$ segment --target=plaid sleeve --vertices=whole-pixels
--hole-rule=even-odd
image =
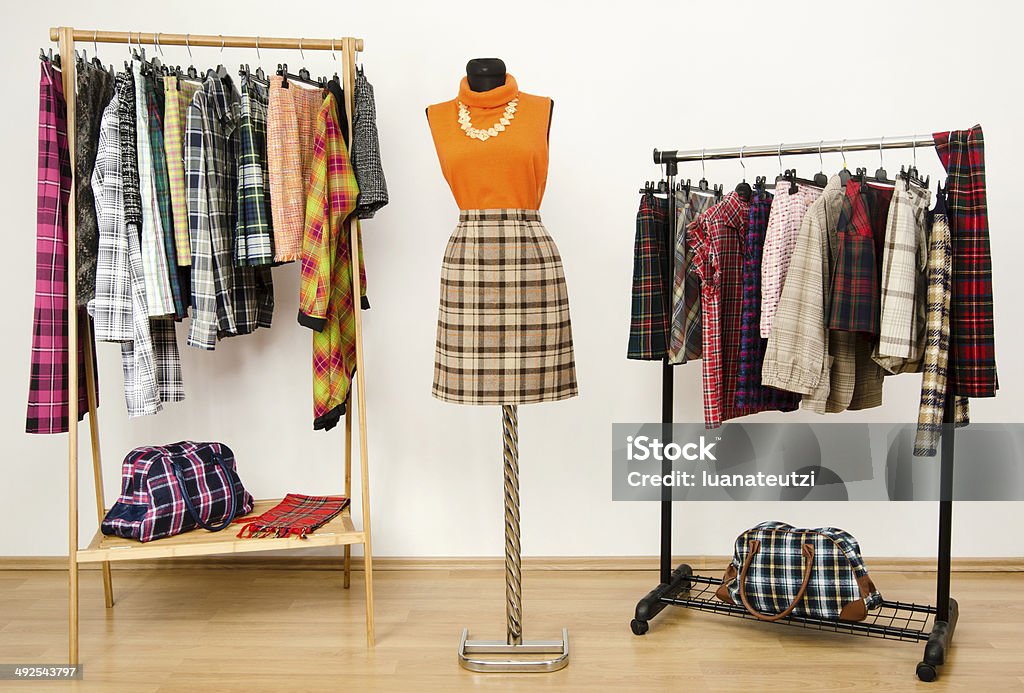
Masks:
[[[95,337],[98,341],[123,342],[133,339],[132,304],[127,237],[123,208],[118,104],[115,98],[107,107],[102,117],[95,166],[91,181],[94,193],[99,233],[95,295],[88,305],[94,320]]]
[[[184,159],[190,242],[192,255],[191,288],[192,320],[187,341],[188,346],[209,350],[215,349],[218,325],[217,318],[216,292],[213,273],[213,249],[206,190],[202,116],[200,108],[194,102],[187,108]]]
[[[314,140],[314,149],[307,197],[304,234],[302,243],[301,260],[299,322],[318,332],[325,327],[330,284],[332,254],[330,250],[330,203],[328,186],[331,175],[328,162],[328,117],[333,105],[333,96],[328,95],[318,115]]]

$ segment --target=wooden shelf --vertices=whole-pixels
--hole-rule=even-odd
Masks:
[[[219,532],[209,532],[200,528],[174,536],[143,543],[133,539],[108,536],[98,531],[88,548],[77,551],[77,562],[83,563],[238,553],[357,544],[365,542],[365,534],[353,526],[349,504],[338,516],[303,539],[295,537],[281,538],[239,538],[235,536],[243,525],[234,524]],[[253,511],[245,517],[255,517],[280,503],[281,499],[255,501]]]

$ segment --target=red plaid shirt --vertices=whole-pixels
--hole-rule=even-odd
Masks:
[[[706,428],[718,428],[725,420],[764,410],[764,405],[741,409],[735,406],[740,347],[743,277],[743,237],[747,230],[750,208],[735,192],[730,192],[723,200],[700,215],[687,229],[687,240],[694,252],[693,269],[700,279],[703,317],[703,391]]]
[[[951,336],[954,369],[952,377],[956,394],[970,397],[994,397],[998,388],[998,381],[995,356],[992,271],[986,191],[983,130],[979,124],[969,130],[935,133],[933,137],[939,157],[948,174],[949,219],[954,243],[952,279]]]
[[[875,337],[879,334],[881,264],[887,218],[893,190],[851,180],[846,184],[846,195],[837,226],[839,241],[839,249],[832,283],[829,327],[834,330],[865,333]]]

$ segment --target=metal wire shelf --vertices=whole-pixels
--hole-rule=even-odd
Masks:
[[[791,616],[772,623],[879,638],[913,642],[928,641],[937,608],[933,606],[895,601],[884,601],[879,608],[870,611],[867,618],[860,622],[835,621],[805,616]],[[667,604],[758,621],[741,606],[724,603],[715,596],[718,586],[722,584],[721,578],[690,574],[687,579],[690,585],[675,595],[662,597],[660,601]]]

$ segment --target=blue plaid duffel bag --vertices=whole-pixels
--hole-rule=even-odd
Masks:
[[[774,621],[792,615],[828,620],[861,621],[884,601],[869,576],[862,559],[858,542],[848,532],[835,528],[799,529],[783,522],[764,522],[746,531],[736,539],[733,558],[716,593],[719,599],[730,604],[740,604],[753,616],[761,620]]]
[[[103,534],[136,539],[143,542],[174,535],[200,527],[212,531],[219,531],[227,527],[236,517],[249,514],[253,507],[253,498],[244,487],[237,473],[233,452],[223,443],[185,441],[163,446],[147,446],[134,449],[126,457],[122,465],[122,493],[101,524]]]

